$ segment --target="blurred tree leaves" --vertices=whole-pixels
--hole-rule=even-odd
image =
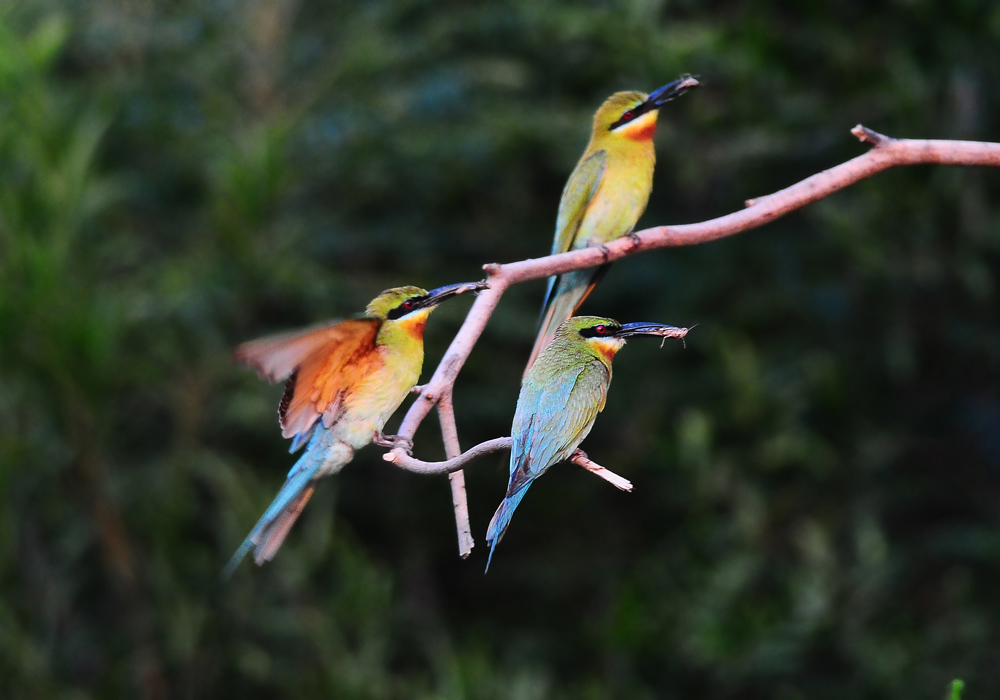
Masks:
[[[44,0],[3,5],[0,18],[0,683],[4,697],[330,696],[367,698],[934,697],[957,675],[981,698],[999,690],[1000,347],[997,282],[1000,225],[997,172],[928,166],[889,172],[752,233],[710,245],[654,253],[618,263],[585,308],[617,317],[694,324],[687,349],[635,342],[621,355],[607,409],[585,446],[593,457],[633,479],[637,492],[623,495],[566,466],[537,483],[488,578],[478,549],[469,563],[456,559],[447,485],[390,469],[372,448],[322,488],[275,563],[219,585],[218,572],[292,465],[272,420],[279,392],[228,363],[232,346],[258,334],[353,313],[382,288],[404,283],[434,285],[476,278],[482,263],[537,256],[548,249],[559,192],[586,139],[593,108],[614,89],[655,87],[683,72],[698,73],[706,86],[666,111],[657,141],[660,162],[645,224],[707,219],[860,152],[847,130],[859,121],[893,136],[1000,139],[1000,13],[992,4],[878,3],[511,2],[483,4],[389,0],[367,3]],[[462,444],[506,434],[541,295],[541,283],[508,292],[456,387]],[[480,538],[506,483],[504,458],[496,456],[468,472],[474,532]],[[428,361],[437,360],[467,306],[438,311],[428,330]],[[417,438],[420,455],[440,456],[432,420]]]

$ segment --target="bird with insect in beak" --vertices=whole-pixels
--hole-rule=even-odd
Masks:
[[[655,161],[654,138],[660,107],[700,84],[691,75],[682,77],[648,94],[635,91],[618,92],[609,97],[594,115],[591,137],[586,149],[565,185],[560,201],[551,255],[591,246],[599,246],[631,233],[647,204],[651,191]],[[596,268],[568,272],[549,278],[536,340],[527,365],[528,369],[543,348],[551,341],[558,326],[575,313],[609,267],[604,265]]]
[[[487,538],[490,548],[487,572],[496,546],[506,531],[515,510],[533,481],[555,464],[570,458],[590,432],[598,414],[604,407],[612,376],[612,360],[630,337],[644,335],[665,338],[672,337],[683,338],[689,329],[655,323],[637,322],[622,325],[610,318],[581,316],[569,318],[558,327],[551,343],[544,348],[524,377],[513,418],[509,484],[506,495],[489,524]]]
[[[383,426],[418,381],[423,361],[423,333],[428,316],[439,303],[464,292],[486,289],[485,283],[462,283],[426,291],[413,285],[386,290],[369,303],[364,316],[320,327],[263,338],[240,345],[233,356],[273,382],[287,380],[278,411],[283,437],[292,438],[290,453],[306,447],[275,498],[225,568],[224,575],[228,577],[251,550],[258,565],[272,559],[311,496],[318,479],[339,472],[353,457],[354,451],[370,443],[394,447],[400,439],[380,434]]]

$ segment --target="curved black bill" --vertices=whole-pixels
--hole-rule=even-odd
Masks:
[[[666,103],[678,97],[688,91],[700,85],[699,81],[695,77],[688,75],[683,75],[681,78],[659,88],[651,93],[648,98],[646,104],[649,104],[651,108],[657,108]]]
[[[450,298],[466,292],[476,292],[488,289],[488,284],[484,281],[470,283],[462,283],[443,286],[429,291],[427,295],[420,300],[419,307],[432,307]]]
[[[615,333],[615,337],[624,338],[633,336],[644,335],[655,336],[663,338],[684,338],[690,329],[686,328],[681,328],[659,323],[643,322],[634,322],[622,325],[620,329]]]

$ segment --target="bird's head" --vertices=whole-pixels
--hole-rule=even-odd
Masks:
[[[616,354],[625,343],[627,338],[642,335],[654,336],[663,338],[674,337],[682,338],[688,333],[688,328],[680,328],[660,323],[638,322],[621,324],[612,318],[588,316],[580,316],[567,319],[556,332],[556,337],[575,344],[581,343],[595,355],[604,358],[609,365]]]
[[[413,286],[406,286],[386,290],[368,304],[366,311],[367,316],[397,323],[422,334],[424,325],[431,311],[442,302],[464,292],[471,291],[479,291],[487,287],[483,282],[447,285],[429,291]]]
[[[625,138],[634,141],[649,141],[655,133],[659,109],[664,104],[678,97],[688,90],[699,86],[699,82],[691,76],[682,77],[648,94],[636,91],[618,92],[607,98],[595,114],[593,128],[593,139],[602,141],[610,137]]]

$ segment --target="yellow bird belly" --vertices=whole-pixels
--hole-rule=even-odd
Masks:
[[[332,428],[336,437],[356,449],[369,444],[376,431],[381,431],[388,419],[396,410],[419,379],[423,360],[422,341],[417,347],[395,348],[385,345],[379,345],[377,351],[383,354],[384,361],[378,369],[363,380],[344,398],[344,414]]]

